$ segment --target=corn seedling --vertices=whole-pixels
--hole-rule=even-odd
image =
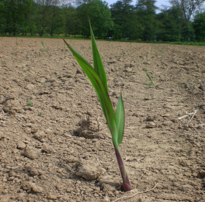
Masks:
[[[144,71],[151,82],[151,84],[145,83],[142,84],[149,86],[155,85],[153,81],[148,72],[144,69],[142,70]]]
[[[42,40],[41,43],[47,53],[48,53],[48,54],[50,58],[50,55],[48,51],[45,46],[44,42]]]
[[[30,100],[27,104],[27,105],[32,106],[33,104],[32,100],[31,102]]]
[[[121,93],[118,101],[116,113],[115,113],[110,99],[108,93],[107,79],[101,57],[99,53],[92,29],[91,24],[90,25],[91,38],[92,44],[93,61],[94,69],[90,64],[71,46],[66,42],[64,38],[63,39],[65,43],[72,53],[84,72],[88,77],[98,96],[102,109],[110,131],[112,136],[112,141],[114,146],[115,152],[122,178],[124,190],[127,191],[131,190],[131,188],[127,173],[126,174],[125,166],[123,162],[119,146],[122,142],[124,130],[124,109],[122,97]]]
[[[163,54],[164,50],[165,46],[164,45],[161,51]]]

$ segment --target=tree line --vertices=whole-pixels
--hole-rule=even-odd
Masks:
[[[82,0],[68,1],[66,2],[62,0],[0,0],[0,34],[5,34],[7,33],[15,35],[19,34],[26,35],[38,35],[42,36],[46,34],[53,36],[57,34],[62,34],[65,36],[75,36],[80,35],[85,38],[90,36],[88,18],[91,22],[96,37],[103,39],[107,38],[118,39],[125,39],[147,41],[205,41],[205,13],[203,9],[204,0],[170,0],[171,7],[156,8],[156,0],[137,0],[135,6],[131,0],[119,0],[115,3],[109,6],[108,3],[98,0]]]

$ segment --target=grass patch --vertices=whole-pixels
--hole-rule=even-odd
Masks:
[[[173,44],[180,45],[197,46],[205,46],[205,42],[171,42],[161,41],[163,42],[157,41],[148,41],[130,40],[122,39],[118,40],[108,39],[95,39],[98,41],[105,41],[122,42],[139,43],[162,44]],[[44,38],[57,39],[61,39],[61,37],[60,35],[56,35],[52,36],[46,35],[41,36],[37,35],[14,35],[4,34],[0,34],[0,37],[13,37],[30,38]],[[90,40],[91,38],[92,37],[86,38],[85,38],[81,35],[75,35],[77,36],[65,37],[64,38],[64,39],[68,39],[83,40]]]

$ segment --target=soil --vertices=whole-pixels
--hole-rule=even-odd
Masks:
[[[7,201],[140,201],[205,201],[205,90],[205,56],[204,47],[172,45],[97,41],[107,75],[109,92],[115,110],[121,90],[125,109],[125,128],[123,141],[120,147],[122,155],[133,190],[129,192],[122,191],[122,182],[113,147],[110,134],[96,94],[89,81],[62,40],[56,39],[43,39],[47,52],[41,43],[42,39],[16,38],[0,38],[0,201]],[[90,40],[66,40],[93,65]],[[145,68],[155,84],[150,86],[143,83],[151,83],[144,71]]]

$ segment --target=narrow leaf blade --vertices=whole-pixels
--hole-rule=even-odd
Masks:
[[[83,70],[89,79],[91,83],[96,91],[97,94],[104,114],[110,130],[112,137],[113,143],[116,147],[118,144],[118,139],[117,141],[118,135],[117,125],[116,122],[116,118],[110,99],[107,91],[102,80],[97,73],[85,59],[71,46],[66,42],[64,38],[63,39],[65,43],[68,47],[72,53]]]
[[[102,80],[104,84],[107,91],[108,93],[107,79],[103,64],[98,48],[95,40],[93,32],[90,21],[89,20],[90,28],[91,36],[92,44],[93,60],[94,68]]]
[[[118,144],[121,144],[123,138],[124,128],[124,121],[125,123],[124,114],[124,109],[122,97],[121,93],[118,101],[118,103],[116,113],[116,117],[118,132]]]
[[[150,81],[151,81],[152,85],[154,85],[154,83],[148,72],[144,69],[143,70],[146,74]]]
[[[154,84],[142,83],[145,85],[150,86],[154,85]]]

